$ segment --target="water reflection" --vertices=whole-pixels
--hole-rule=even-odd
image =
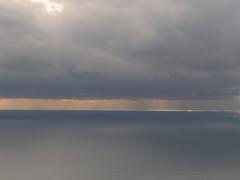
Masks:
[[[130,180],[134,179],[139,180],[215,180],[224,180],[239,179],[240,158],[239,154],[240,150],[240,119],[237,114],[227,113],[213,113],[157,112],[74,112],[54,111],[50,112],[44,111],[39,112],[35,111],[4,111],[0,113],[0,178],[10,180],[56,180],[117,180],[123,179]]]

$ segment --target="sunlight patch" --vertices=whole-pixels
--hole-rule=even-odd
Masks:
[[[64,7],[63,5],[50,0],[30,0],[31,2],[38,3],[44,5],[45,10],[50,14],[52,14],[59,13],[63,11]]]

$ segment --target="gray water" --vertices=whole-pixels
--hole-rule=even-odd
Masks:
[[[98,112],[56,111],[0,111],[0,180],[7,180],[126,180],[233,180],[240,179],[240,118],[239,114],[232,113],[188,112]]]

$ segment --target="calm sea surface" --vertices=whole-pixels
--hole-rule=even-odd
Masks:
[[[50,111],[0,111],[0,179],[3,180],[236,180],[240,179],[240,114],[229,113],[191,112],[104,112]]]

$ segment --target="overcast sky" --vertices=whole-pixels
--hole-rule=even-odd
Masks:
[[[240,1],[234,0],[118,0],[0,0],[0,97],[7,98],[50,98],[65,99],[69,98],[90,99],[139,99],[146,98],[180,100],[192,100],[237,99],[239,95],[240,81]]]

